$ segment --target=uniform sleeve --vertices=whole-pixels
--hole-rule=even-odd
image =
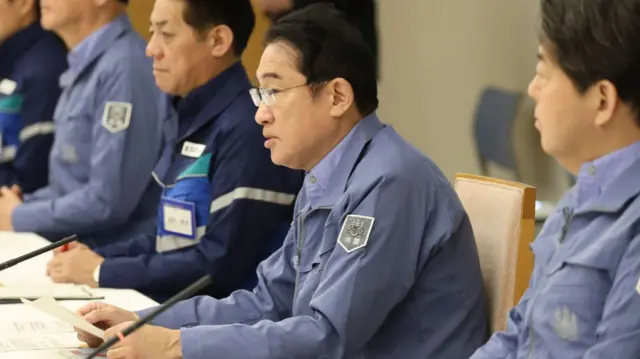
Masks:
[[[51,187],[50,186],[46,186],[35,191],[36,192],[28,193],[24,194],[24,198],[23,198],[25,202],[37,201],[38,200],[51,199],[53,196],[53,191]]]
[[[135,256],[147,253],[154,250],[153,245],[155,237],[155,233],[142,233],[128,240],[122,241],[118,241],[96,248],[95,252],[103,257],[107,258],[131,256]]]
[[[116,258],[105,262],[101,268],[101,285],[118,288],[130,288],[149,293],[176,293],[207,273],[213,276],[213,292],[228,293],[235,289],[244,287],[248,275],[252,275],[263,254],[266,244],[277,242],[277,247],[272,248],[271,253],[281,245],[291,220],[292,207],[298,187],[288,178],[299,177],[293,171],[272,164],[267,151],[261,147],[261,141],[254,141],[254,136],[241,128],[236,132],[228,133],[214,152],[210,167],[212,188],[211,209],[204,234],[196,245],[160,253],[152,252],[140,256],[125,258]],[[125,273],[136,273],[135,277]]]
[[[637,235],[630,243],[620,262],[612,286],[605,303],[602,318],[596,330],[598,339],[597,343],[586,351],[583,359],[609,358],[624,359],[637,359],[640,348],[640,235]]]
[[[408,293],[415,281],[420,254],[427,247],[441,242],[452,234],[451,223],[434,223],[446,218],[433,216],[438,204],[434,197],[426,201],[415,200],[420,189],[406,180],[402,181],[387,177],[371,189],[355,208],[345,213],[371,217],[375,218],[366,246],[348,253],[339,244],[332,250],[323,269],[313,272],[319,277],[310,279],[307,274],[305,281],[319,280],[319,284],[310,301],[311,314],[290,317],[277,322],[264,320],[251,325],[236,324],[216,326],[203,326],[180,329],[184,359],[205,359],[214,351],[219,357],[228,359],[309,358],[354,358],[379,329],[392,310]],[[425,223],[425,219],[430,224],[425,242],[425,227],[416,223]]]
[[[262,320],[278,321],[291,315],[295,282],[295,271],[287,258],[292,258],[294,253],[292,236],[290,232],[283,246],[259,265],[257,271],[258,283],[254,291],[239,290],[232,293],[229,297],[220,300],[207,296],[201,296],[180,302],[169,310],[155,318],[152,324],[175,329],[197,325],[218,325],[240,323],[250,325]],[[137,313],[142,318],[155,308],[151,308]],[[203,336],[202,340],[206,340]]]
[[[13,161],[14,178],[13,183],[19,185],[23,193],[30,193],[48,184],[49,155],[53,141],[54,128],[53,115],[61,91],[58,81],[59,72],[44,73],[38,79],[29,79],[28,86],[25,86],[24,101],[21,111],[22,129],[19,134],[20,143]]]
[[[78,234],[91,233],[122,224],[126,222],[142,197],[143,191],[148,184],[153,167],[157,161],[160,148],[160,124],[166,114],[161,114],[160,93],[154,89],[155,84],[138,80],[137,72],[148,71],[147,64],[135,59],[124,58],[104,73],[95,94],[96,111],[93,115],[93,125],[90,161],[90,174],[86,184],[63,196],[45,200],[31,201],[17,207],[12,216],[14,230],[24,232],[74,233]],[[103,116],[106,112],[109,103],[131,104],[130,119],[128,128],[108,128],[103,123]]]

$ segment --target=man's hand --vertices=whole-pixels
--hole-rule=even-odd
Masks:
[[[54,256],[47,266],[47,274],[55,283],[71,283],[88,285],[95,288],[99,284],[93,279],[93,274],[96,268],[104,262],[104,258],[86,247],[79,246],[66,252],[60,253]]]
[[[293,6],[293,0],[258,0],[257,3],[261,10],[265,13],[269,15],[278,15],[285,12],[292,10]]]
[[[134,321],[139,319],[136,314],[108,304],[97,302],[92,302],[77,310],[77,314],[84,317],[85,320],[99,328],[106,330],[126,322]],[[80,341],[85,343],[89,346],[93,348],[97,347],[102,344],[104,338],[99,338],[89,333],[77,328],[74,328],[78,334],[77,336]]]
[[[108,359],[181,359],[182,355],[179,330],[172,330],[155,326],[145,325],[116,343],[107,353]],[[133,324],[132,322],[126,322],[108,329],[105,333],[105,340],[116,337],[129,326]]]
[[[53,252],[54,256],[72,249],[81,248],[88,249],[90,248],[86,245],[80,242],[75,241],[70,243],[69,243],[65,246],[60,247],[56,248]]]
[[[5,231],[13,231],[12,220],[12,214],[15,208],[21,204],[22,204],[22,200],[20,196],[13,191],[13,190],[3,186],[0,190],[0,230]]]

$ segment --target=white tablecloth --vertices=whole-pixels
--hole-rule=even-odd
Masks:
[[[55,319],[34,309],[21,304],[5,304],[0,306],[0,359],[61,359],[82,358],[84,353],[74,355],[71,349],[12,351],[2,351],[9,345],[22,339],[29,340],[46,340],[50,334],[56,341],[64,342],[66,348],[71,341],[80,345],[75,339],[75,334],[67,331],[68,329],[57,332]],[[7,286],[14,284],[52,284],[51,280],[46,276],[46,265],[52,257],[52,253],[45,253],[4,271],[0,272],[0,284]],[[9,232],[0,232],[0,263],[33,250],[49,244],[45,239],[33,234],[20,234]],[[93,291],[105,297],[103,301],[132,311],[146,308],[159,304],[138,292],[133,290],[105,289],[100,288]],[[14,327],[19,324],[29,325],[31,323],[39,323],[53,326],[52,333],[22,333]],[[89,301],[65,301],[61,304],[73,311]]]

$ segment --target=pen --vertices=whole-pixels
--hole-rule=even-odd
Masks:
[[[65,252],[69,250],[69,246],[71,245],[67,244],[64,244],[61,248],[61,252]]]

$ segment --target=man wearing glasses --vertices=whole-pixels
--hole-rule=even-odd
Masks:
[[[379,120],[375,112],[378,104],[374,65],[371,53],[358,33],[328,7],[314,5],[281,18],[267,34],[267,43],[257,73],[262,89],[251,93],[259,107],[257,114],[273,163],[307,171],[305,182],[295,205],[294,220],[283,246],[258,267],[258,284],[252,291],[240,290],[221,300],[201,296],[180,303],[114,346],[107,355],[114,358],[258,359],[295,358],[375,358],[379,359],[414,358],[450,359],[468,357],[486,338],[487,319],[482,278],[474,238],[469,220],[451,185],[434,164]],[[80,311],[89,322],[107,325],[106,337],[116,336],[137,315],[104,304],[91,304]],[[79,338],[94,345],[101,341],[82,331]]]

